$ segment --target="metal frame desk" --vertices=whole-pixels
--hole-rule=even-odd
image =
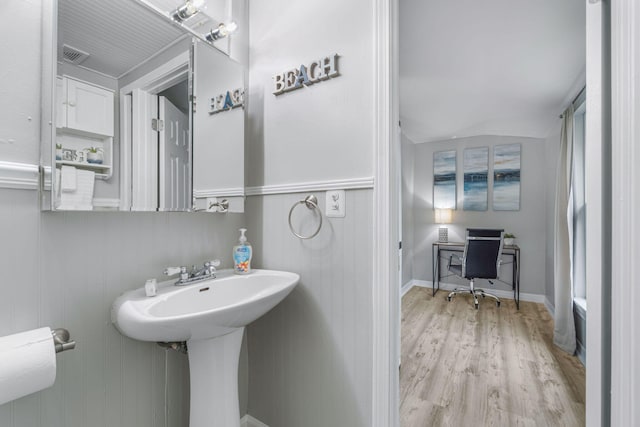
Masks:
[[[432,244],[432,273],[433,277],[432,284],[432,289],[433,297],[439,289],[440,291],[441,267],[441,251],[452,252],[464,252],[465,242],[441,242],[437,241]],[[503,245],[502,255],[507,255],[512,257],[513,268],[512,271],[512,282],[511,284],[517,309],[519,310],[520,294],[520,248],[516,245]]]

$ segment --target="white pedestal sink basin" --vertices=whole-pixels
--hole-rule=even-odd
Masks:
[[[112,308],[112,322],[126,336],[143,341],[160,342],[187,341],[190,368],[191,394],[190,427],[240,427],[237,378],[240,348],[245,326],[263,315],[285,298],[299,281],[299,274],[266,270],[255,270],[249,275],[235,275],[230,269],[217,272],[217,278],[181,286],[174,286],[175,280],[159,283],[157,297],[146,297],[144,287],[127,292],[116,299]]]

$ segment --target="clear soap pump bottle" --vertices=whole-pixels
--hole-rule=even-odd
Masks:
[[[245,228],[238,229],[241,233],[239,240],[239,244],[233,247],[234,272],[237,274],[246,274],[250,273],[251,269],[250,265],[252,256],[252,247],[247,241],[245,234],[246,230]]]

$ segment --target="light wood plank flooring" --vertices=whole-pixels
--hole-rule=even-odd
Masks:
[[[556,348],[552,343],[553,321],[543,304],[521,302],[519,312],[513,300],[503,298],[499,309],[491,299],[481,299],[479,310],[474,309],[472,298],[459,294],[450,302],[445,301],[447,292],[440,290],[433,299],[431,289],[414,287],[402,299],[402,362],[400,372],[401,427],[444,426],[583,426],[585,422],[585,371],[578,359]]]

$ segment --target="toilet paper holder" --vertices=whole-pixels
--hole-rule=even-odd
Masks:
[[[54,342],[55,352],[58,353],[68,350],[74,349],[76,345],[76,342],[70,339],[70,334],[67,329],[62,328],[58,328],[51,331],[53,338]]]

